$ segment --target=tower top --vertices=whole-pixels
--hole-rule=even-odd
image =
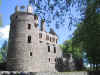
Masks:
[[[30,5],[28,5],[26,9],[25,6],[16,6],[15,11],[18,12],[22,12],[33,13],[33,7]]]

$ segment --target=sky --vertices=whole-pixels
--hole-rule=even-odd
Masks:
[[[28,4],[28,0],[2,0],[0,8],[0,13],[2,16],[2,27],[0,27],[0,48],[6,39],[7,41],[9,37],[9,32],[10,28],[9,30],[10,26],[10,15],[14,13],[14,10],[17,4],[19,6],[23,5],[27,6]],[[74,32],[75,28],[76,27],[72,27],[72,30],[70,31],[68,30],[68,26],[65,27],[63,26],[58,29],[55,29],[53,24],[52,26],[51,24],[52,29],[53,27],[54,29],[57,34],[59,38],[58,43],[61,44],[66,40],[70,39],[73,32]],[[77,11],[76,13],[74,9],[73,10],[74,15],[77,15]]]

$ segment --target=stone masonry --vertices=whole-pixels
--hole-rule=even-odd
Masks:
[[[18,5],[15,9],[15,13],[11,15],[10,19],[11,21],[10,27],[9,40],[8,50],[7,61],[7,70],[10,71],[21,71],[38,72],[57,72],[57,70],[55,68],[56,58],[58,57],[62,57],[62,52],[58,44],[57,43],[58,38],[56,34],[53,29],[50,29],[50,32],[46,32],[45,24],[45,20],[42,20],[41,23],[41,27],[39,30],[38,23],[38,17],[33,13],[33,9],[30,5],[26,8],[23,9],[25,10],[21,10],[22,7],[18,7]]]

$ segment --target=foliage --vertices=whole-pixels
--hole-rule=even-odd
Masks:
[[[64,53],[72,53],[73,57],[73,58],[78,59],[82,59],[82,51],[80,47],[75,46],[74,47],[72,43],[72,39],[70,40],[66,40],[62,46],[61,44],[61,47]]]
[[[78,19],[76,15],[74,18],[72,11],[73,6],[75,9],[76,7],[76,11],[78,11],[83,12],[85,7],[86,7],[86,0],[29,0],[29,3],[32,4],[35,9],[34,10],[36,14],[38,14],[39,17],[45,19],[45,20],[48,25],[48,26],[53,23],[56,27],[56,28],[60,28],[58,27],[66,25],[68,24],[65,24],[66,19],[64,18],[68,18],[69,20],[69,25],[68,23],[69,27],[72,25],[76,24],[79,19],[80,21],[79,17]]]
[[[83,22],[81,23],[80,24],[77,29],[74,33],[73,41],[74,45],[80,46],[84,49],[87,54],[88,59],[90,64],[93,64],[93,67],[96,67],[97,70],[98,64],[100,64],[100,51],[99,53],[100,49],[100,33],[99,35],[100,31],[100,20],[99,22],[100,18],[100,13],[99,8],[100,10],[99,6],[100,8],[100,0],[87,0],[87,4],[88,4],[86,8],[85,15]]]
[[[4,62],[3,61],[2,54],[0,52],[0,63]]]
[[[3,44],[1,49],[0,50],[0,64],[2,62],[6,62],[7,51],[8,45],[7,43],[9,42],[5,41],[4,44]]]
[[[2,18],[1,17],[2,17],[0,13],[0,26],[2,25]],[[0,1],[0,6],[1,4],[1,0]]]
[[[1,4],[1,0],[0,1],[0,6]]]

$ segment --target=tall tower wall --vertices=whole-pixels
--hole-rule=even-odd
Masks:
[[[38,41],[39,35],[37,35],[38,33],[38,27],[37,29],[34,25],[34,15],[30,13],[24,12],[17,12],[15,13],[11,16],[10,34],[9,35],[9,43],[8,52],[7,59],[8,63],[7,61],[8,70],[19,71],[33,71],[38,65],[36,65],[37,63],[33,61],[37,58],[37,62],[38,60],[38,56],[35,54],[38,53]]]
[[[10,27],[9,42],[7,58],[7,69],[11,71],[21,71],[38,72],[56,72],[55,66],[56,62],[56,58],[62,56],[62,51],[61,53],[60,48],[57,44],[58,37],[55,34],[53,30],[52,30],[48,33],[46,32],[45,27],[44,21],[42,21],[41,29],[39,30],[37,26],[38,26],[38,19],[37,15],[33,14],[32,13],[33,10],[30,5],[25,12],[25,10],[21,12],[19,7],[16,7],[16,12],[10,17],[11,21]]]

